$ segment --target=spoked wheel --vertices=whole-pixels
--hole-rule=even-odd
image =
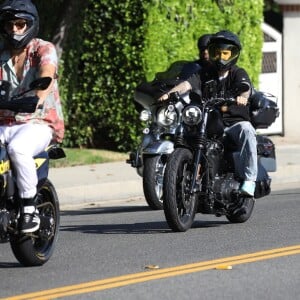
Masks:
[[[159,155],[155,156],[149,156],[144,158],[143,184],[143,187],[145,198],[150,208],[154,210],[159,210],[163,209],[163,180],[165,169],[167,157],[166,155]]]
[[[10,243],[13,252],[18,261],[25,266],[38,266],[42,265],[48,261],[52,255],[57,238],[59,229],[59,225],[60,219],[58,198],[54,187],[48,178],[39,191],[37,203],[37,207],[41,221],[40,229],[35,232],[26,234],[21,234],[17,236],[11,237]]]
[[[250,217],[253,211],[255,202],[254,198],[248,197],[241,197],[240,200],[240,202],[237,208],[233,209],[231,213],[229,213],[226,217],[230,222],[235,223],[243,223],[247,221]]]
[[[190,187],[192,180],[192,161],[193,155],[188,149],[178,148],[171,155],[166,167],[163,186],[164,196],[163,206],[166,219],[169,226],[173,231],[179,232],[183,232],[189,229],[192,225],[197,209],[195,193],[190,194]]]

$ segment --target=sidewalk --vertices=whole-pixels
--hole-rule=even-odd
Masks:
[[[55,186],[59,199],[61,208],[75,206],[102,204],[104,202],[112,201],[117,202],[131,199],[135,201],[139,198],[143,198],[142,179],[136,172],[137,171],[124,161],[119,162],[80,166],[61,168],[53,168],[49,170],[49,178]]]
[[[117,205],[122,202],[138,202],[147,205],[144,199],[142,185],[142,179],[131,166],[124,161],[119,162],[62,168],[52,168],[49,172],[49,178],[55,186],[60,201],[61,209],[84,206],[99,205]],[[272,190],[275,191],[283,187],[284,185],[291,184],[295,187],[300,187],[300,142],[291,144],[283,141],[278,138],[272,138],[276,145],[277,167],[277,171],[268,174],[272,177]]]

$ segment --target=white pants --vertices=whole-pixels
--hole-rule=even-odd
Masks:
[[[22,125],[4,126],[0,126],[0,140],[4,143],[8,144],[8,153],[17,175],[17,180],[16,178],[20,198],[30,198],[34,197],[37,191],[36,188],[38,181],[35,164],[33,157],[44,150],[49,144],[52,138],[52,130],[49,126],[41,124],[20,124]]]

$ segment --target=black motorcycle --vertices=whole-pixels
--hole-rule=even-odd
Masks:
[[[195,73],[199,71],[200,66],[194,62],[186,61],[174,61],[165,72],[156,73],[154,81],[148,82],[144,82],[137,86],[134,93],[134,99],[136,107],[140,113],[140,120],[147,124],[143,130],[142,140],[135,151],[130,152],[129,159],[125,161],[136,169],[139,176],[143,177],[143,190],[146,201],[151,209],[155,210],[159,210],[163,209],[163,180],[166,163],[169,154],[173,152],[174,148],[174,138],[176,129],[181,121],[181,113],[183,108],[189,101],[188,95],[182,96],[183,102],[175,98],[167,102],[158,102],[157,99],[180,82],[185,80]]]
[[[59,227],[60,217],[58,197],[54,187],[48,178],[49,163],[49,159],[58,159],[66,156],[63,149],[56,145],[50,145],[46,150],[34,157],[38,176],[37,195],[37,207],[41,221],[40,227],[36,232],[23,234],[19,230],[20,212],[21,208],[16,184],[14,168],[9,158],[5,144],[0,144],[0,243],[9,242],[12,250],[15,256],[20,263],[25,266],[37,266],[42,265],[47,262],[52,255],[57,238]],[[31,113],[35,111],[38,100],[37,96],[24,97],[25,94],[33,90],[46,90],[52,79],[48,77],[44,77],[31,82],[30,89],[9,99],[9,94],[10,84],[6,81],[0,81],[0,109],[6,109],[17,112]]]
[[[130,153],[130,157],[126,162],[131,164],[132,167],[136,168],[137,172],[143,179],[143,190],[146,201],[151,209],[156,210],[163,209],[163,180],[166,163],[169,154],[173,152],[174,148],[174,138],[176,130],[181,120],[181,111],[188,102],[190,98],[182,96],[181,100],[174,98],[167,102],[158,102],[157,99],[160,95],[171,89],[178,81],[170,80],[156,80],[152,82],[140,84],[136,89],[134,95],[134,100],[140,109],[140,119],[146,125],[143,131],[142,140],[137,149]]]
[[[186,105],[182,113],[182,121],[176,132],[174,143],[175,150],[170,154],[165,171],[163,189],[163,206],[166,219],[169,226],[173,231],[186,231],[192,226],[196,212],[218,216],[225,216],[231,223],[239,223],[246,222],[250,217],[254,207],[255,199],[265,196],[270,193],[271,180],[266,171],[276,171],[275,148],[271,140],[265,136],[257,136],[258,146],[258,174],[254,197],[245,196],[239,190],[242,181],[238,173],[237,153],[232,142],[228,140],[224,134],[223,122],[219,113],[220,107],[225,104],[230,105],[234,98],[217,98],[215,92],[215,82],[209,82],[206,86],[206,91],[203,95],[211,95],[192,100],[190,104]],[[252,122],[255,128],[266,128],[278,117],[278,110],[276,104],[267,98],[264,93],[256,92],[251,100]],[[234,92],[243,92],[243,85]]]

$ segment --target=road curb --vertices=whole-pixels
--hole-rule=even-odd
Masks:
[[[65,207],[76,207],[82,205],[92,205],[101,203],[101,205],[122,202],[127,203],[137,199],[147,206],[143,193],[143,187],[142,178],[137,174],[136,169],[132,167],[124,161],[118,162],[82,166],[62,168],[52,168],[49,172],[49,178],[56,188],[62,208]],[[268,174],[272,179],[272,183],[271,187],[272,191],[278,190],[292,184],[295,187],[300,187],[300,144],[281,144],[276,146],[277,166],[277,171]]]

